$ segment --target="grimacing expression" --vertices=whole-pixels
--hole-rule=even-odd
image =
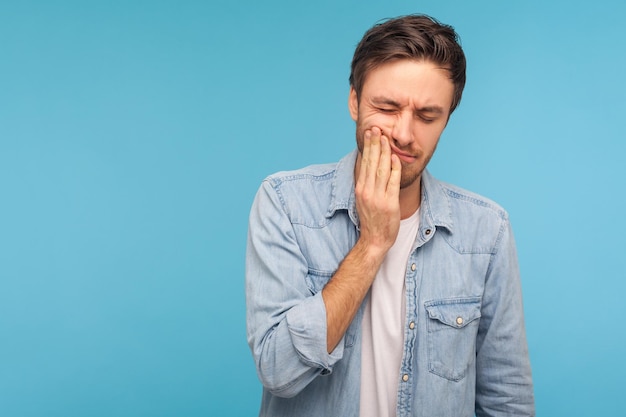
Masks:
[[[363,140],[365,131],[377,126],[389,139],[392,151],[399,157],[402,166],[401,189],[407,188],[412,185],[419,185],[421,174],[430,160],[449,118],[454,88],[447,69],[439,67],[430,61],[402,59],[385,63],[369,71],[363,84],[362,90],[358,98],[355,90],[351,87],[349,98],[349,108],[351,116],[356,122],[356,139],[359,152],[363,151]]]

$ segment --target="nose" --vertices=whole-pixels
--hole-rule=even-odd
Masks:
[[[391,132],[392,139],[397,146],[402,147],[406,146],[410,144],[412,140],[412,122],[413,124],[412,116],[406,112],[401,112],[398,116]]]

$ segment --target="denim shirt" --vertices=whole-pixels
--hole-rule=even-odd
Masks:
[[[507,213],[492,201],[436,180],[426,170],[422,175],[422,193],[419,230],[406,267],[406,310],[403,351],[397,395],[397,416],[533,416],[535,412],[531,374],[523,318],[522,297],[516,251]],[[364,302],[338,346],[329,355],[326,342],[326,313],[321,291],[359,238],[359,222],[355,204],[354,179],[355,150],[336,164],[318,165],[270,176],[262,183],[251,209],[246,258],[247,337],[263,387],[260,416],[350,417],[359,415],[360,393],[361,326]]]

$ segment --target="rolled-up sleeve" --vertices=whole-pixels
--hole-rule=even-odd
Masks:
[[[274,396],[291,397],[298,393],[319,375],[332,372],[333,365],[343,357],[343,342],[330,355],[326,349],[326,309],[320,292],[314,295],[306,283],[308,271],[307,261],[298,244],[292,225],[280,197],[270,182],[266,179],[257,193],[250,214],[246,258],[247,336],[261,382]]]
[[[492,256],[486,279],[479,331],[477,340],[476,411],[477,417],[494,416],[535,416],[535,410],[531,372],[524,323],[521,286],[515,245],[509,221],[506,217],[502,223],[495,251]]]

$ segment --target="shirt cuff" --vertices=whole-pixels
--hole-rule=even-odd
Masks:
[[[315,295],[303,301],[289,310],[286,316],[287,327],[289,331],[293,345],[303,362],[312,367],[322,368],[322,374],[331,374],[333,365],[343,357],[345,334],[335,349],[329,354],[327,351],[327,326],[325,305],[320,291]]]

